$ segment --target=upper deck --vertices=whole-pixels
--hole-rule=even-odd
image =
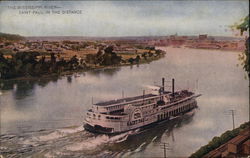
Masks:
[[[149,93],[151,94],[147,94],[138,96],[123,98],[114,100],[112,100],[101,102],[95,104],[93,105],[100,106],[106,106],[118,104],[127,102],[131,102],[143,99],[145,99],[145,100],[152,97],[156,97],[158,96],[159,98],[159,95],[153,94]],[[173,93],[175,94],[174,97],[172,95],[170,101],[173,102],[192,95],[195,94],[186,90],[183,90],[181,91]],[[172,93],[168,91],[164,91],[163,94],[164,95],[170,94]]]
[[[125,102],[130,102],[142,99],[145,99],[158,96],[159,95],[153,94],[144,94],[146,95],[142,95],[133,97],[129,97],[120,99],[107,101],[103,102],[96,103],[95,105],[100,106],[106,106],[110,105],[117,104]]]

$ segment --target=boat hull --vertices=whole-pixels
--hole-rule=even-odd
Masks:
[[[130,131],[139,129],[143,131],[144,130],[150,128],[151,128],[160,124],[166,123],[167,122],[172,121],[181,117],[185,117],[187,116],[189,117],[194,115],[195,113],[195,109],[191,109],[191,110],[183,114],[178,115],[174,117],[167,118],[162,120],[159,120],[155,122],[139,127],[136,128],[123,131],[117,132],[112,131],[112,129],[111,128],[107,128],[98,126],[93,126],[87,123],[83,125],[84,129],[88,131],[93,133],[100,134],[115,135],[123,133]]]

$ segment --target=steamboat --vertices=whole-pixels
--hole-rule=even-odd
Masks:
[[[164,121],[168,121],[172,120],[177,117],[192,113],[197,107],[197,103],[196,98],[202,95],[200,94],[196,94],[188,90],[181,90],[175,92],[175,81],[176,80],[172,79],[172,91],[166,91],[164,87],[165,80],[166,79],[162,78],[162,85],[157,87],[158,88],[153,89],[152,93],[146,94],[143,91],[143,95],[113,100],[93,104],[91,108],[87,111],[85,121],[84,128],[88,131],[96,133],[111,134],[116,134],[121,133],[139,128],[147,128]]]

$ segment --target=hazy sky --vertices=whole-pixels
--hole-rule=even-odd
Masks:
[[[240,0],[234,1],[232,0],[222,1],[155,1],[79,1],[71,2],[67,1],[55,2],[42,1],[36,2],[0,2],[0,32],[20,34],[26,36],[58,36],[62,35],[73,36],[131,36],[168,35],[177,33],[180,35],[193,35],[202,34],[230,36],[233,34],[228,27],[243,18],[248,14],[249,4],[248,0]],[[61,14],[44,14],[42,15],[34,14],[33,11],[52,11],[49,9],[14,9],[14,7],[37,6],[55,6],[61,8],[53,9],[55,11],[60,11]],[[81,10],[83,14],[63,14],[61,13],[66,10]],[[21,14],[20,11],[31,11],[30,14]]]

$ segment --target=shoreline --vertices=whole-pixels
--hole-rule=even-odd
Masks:
[[[50,79],[55,77],[58,78],[66,76],[72,76],[73,74],[86,72],[95,70],[108,69],[118,68],[123,67],[136,65],[147,64],[165,57],[165,54],[164,54],[157,57],[153,58],[147,61],[143,60],[141,62],[137,63],[132,63],[134,64],[127,63],[118,65],[102,66],[90,67],[90,68],[75,70],[70,70],[59,73],[46,74],[39,76],[25,76],[13,78],[7,79],[0,79],[0,82],[17,81],[27,81],[45,79]]]

